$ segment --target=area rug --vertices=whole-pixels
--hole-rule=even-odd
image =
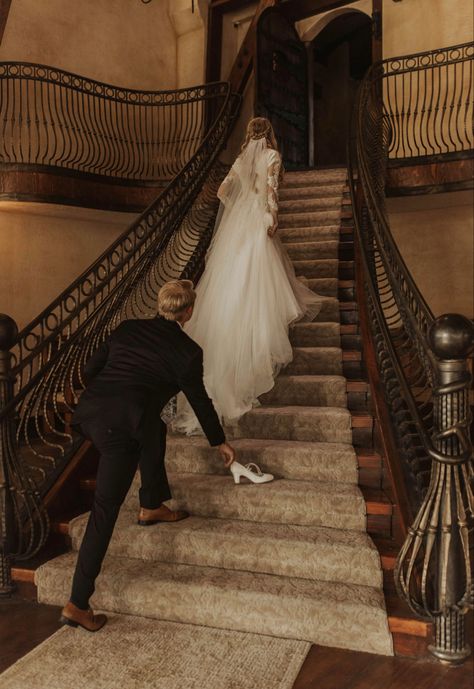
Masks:
[[[62,628],[0,675],[0,689],[255,689],[291,689],[311,644],[305,642],[123,615],[109,616],[109,621],[105,628],[94,635],[80,629]]]

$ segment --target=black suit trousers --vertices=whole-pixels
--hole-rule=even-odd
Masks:
[[[97,422],[83,423],[81,429],[84,435],[90,438],[100,453],[93,506],[79,552],[72,585],[71,602],[81,609],[88,609],[89,599],[95,590],[95,580],[99,573],[110,541],[119,511],[128,492],[138,466],[141,474],[140,505],[153,510],[171,497],[164,461],[166,445],[166,424],[157,416],[147,422],[146,418],[140,431],[132,432],[118,428],[109,428]]]

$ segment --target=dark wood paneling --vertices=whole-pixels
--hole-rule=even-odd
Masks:
[[[134,186],[129,183],[118,183],[101,178],[87,177],[69,174],[65,171],[44,171],[16,169],[12,166],[3,166],[0,170],[0,199],[8,200],[52,203],[115,211],[141,212],[156,198],[163,186]]]
[[[431,193],[436,193],[473,188],[474,164],[474,157],[451,160],[446,160],[447,155],[443,161],[443,157],[435,158],[429,157],[415,161],[389,161],[387,184],[387,195],[391,196],[412,195]]]

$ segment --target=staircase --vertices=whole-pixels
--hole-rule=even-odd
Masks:
[[[279,238],[284,242],[298,275],[306,277],[310,287],[326,298],[316,322],[297,324],[291,331],[294,359],[278,378],[274,388],[260,399],[263,405],[246,414],[229,436],[242,463],[253,461],[279,478],[271,484],[235,486],[216,453],[202,438],[170,437],[167,463],[174,500],[172,506],[188,509],[193,516],[180,524],[163,524],[145,529],[136,525],[138,485],[136,480],[123,507],[93,601],[95,608],[150,617],[306,640],[324,645],[389,655],[393,653],[383,590],[383,578],[379,554],[367,532],[367,503],[358,485],[358,446],[365,440],[362,418],[347,408],[351,380],[360,372],[360,352],[341,350],[341,338],[353,344],[358,337],[354,327],[349,243],[345,241],[345,216],[343,205],[346,171],[339,169],[287,173],[280,194]],[[44,564],[35,572],[40,602],[62,605],[68,598],[75,559],[88,516],[83,514],[67,524],[74,550]],[[93,488],[93,480],[82,482],[85,489]]]

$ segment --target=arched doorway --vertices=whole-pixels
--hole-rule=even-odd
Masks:
[[[281,149],[286,169],[303,169],[309,166],[334,166],[346,164],[347,128],[353,99],[361,78],[372,62],[372,19],[365,12],[345,8],[326,15],[311,28],[301,40],[292,21],[287,19],[278,8],[269,8],[260,17],[257,33],[257,68],[255,113],[267,117],[272,121]]]
[[[364,13],[355,11],[342,14],[331,20],[312,41],[309,53],[312,64],[309,70],[310,77],[313,81],[313,91],[314,133],[314,161],[317,166],[330,166],[346,164],[346,145],[348,124],[354,97],[360,82],[372,62],[372,20]]]

